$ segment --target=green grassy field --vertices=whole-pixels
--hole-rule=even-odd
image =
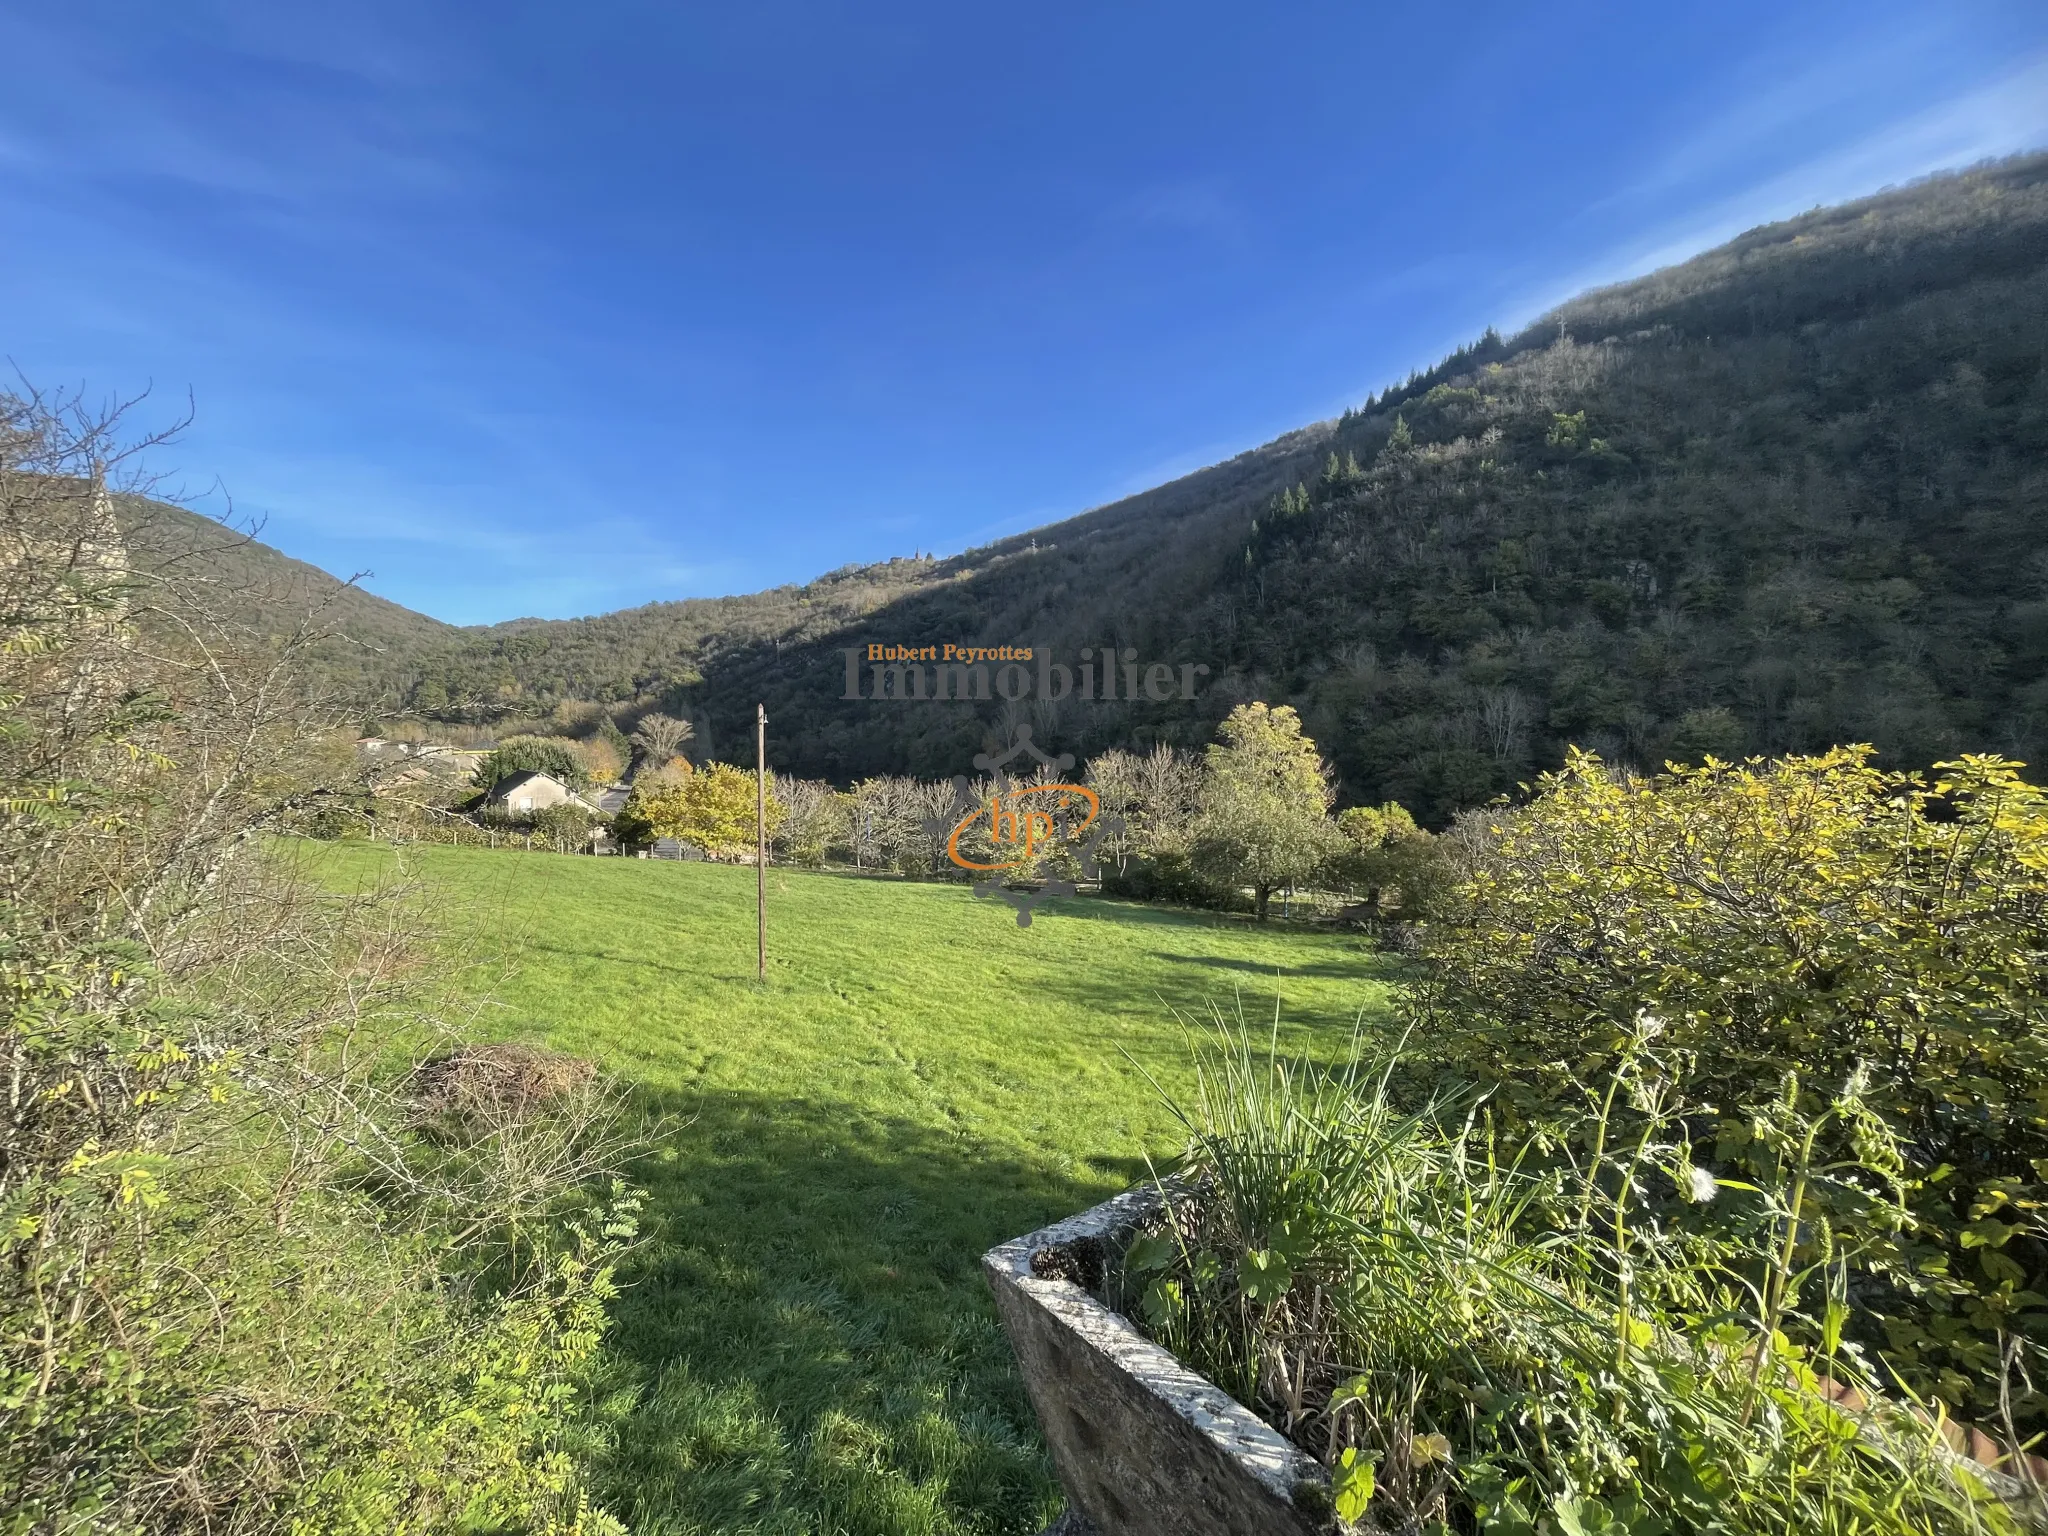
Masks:
[[[1270,1020],[1277,995],[1285,1035],[1319,1053],[1344,1051],[1356,1019],[1383,1011],[1393,968],[1354,937],[1094,900],[1054,903],[1023,931],[1008,909],[958,888],[776,870],[770,874],[770,981],[755,981],[752,869],[423,847],[401,857],[442,918],[453,974],[490,976],[483,1029],[593,1058],[631,1082],[647,1110],[679,1119],[662,1152],[636,1171],[650,1192],[651,1236],[619,1307],[617,1441],[609,1456],[609,1502],[641,1536],[693,1533],[1033,1533],[1060,1504],[976,1262],[987,1247],[1122,1190],[1177,1146],[1169,1115],[1139,1065],[1176,1090],[1187,1082],[1186,1038],[1174,1012],[1205,1015],[1213,1005]],[[316,868],[336,886],[384,878],[400,855],[361,844],[319,847]]]

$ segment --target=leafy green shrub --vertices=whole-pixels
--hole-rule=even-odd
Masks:
[[[598,819],[587,807],[573,802],[566,802],[536,811],[529,820],[535,835],[560,852],[577,852],[587,850],[590,844],[590,831]]]
[[[476,768],[473,782],[480,788],[489,790],[502,780],[520,772],[533,771],[547,774],[570,789],[587,787],[588,777],[585,761],[577,743],[564,737],[507,736]]]
[[[611,832],[624,852],[637,852],[652,845],[659,835],[645,812],[646,801],[636,791],[613,817]]]
[[[362,836],[370,823],[362,807],[338,798],[328,798],[309,810],[300,821],[300,828],[306,836],[328,841]]]
[[[1101,871],[1101,888],[1105,894],[1145,901],[1249,911],[1253,902],[1239,890],[1216,880],[1197,868],[1186,852],[1165,851],[1154,854],[1129,857],[1122,871],[1106,864]]]
[[[1933,784],[1871,768],[1868,747],[1810,757],[1683,770],[1623,781],[1582,752],[1540,783],[1528,807],[1499,814],[1453,917],[1430,930],[1431,979],[1414,996],[1416,1029],[1458,1070],[1500,1086],[1496,1103],[1519,1126],[1574,1120],[1580,1079],[1615,1059],[1644,1016],[1690,1061],[1699,1137],[1712,1139],[1711,1164],[1729,1177],[1754,1177],[1760,1144],[1746,1104],[1787,1074],[1805,1086],[1801,1112],[1815,1113],[1830,1085],[1864,1074],[1864,1100],[1901,1147],[1908,1221],[1884,1250],[1867,1254],[1850,1294],[1854,1332],[1913,1388],[1976,1420],[1995,1420],[2009,1390],[2017,1420],[2032,1429],[2048,1416],[2025,1376],[2006,1370],[2008,1343],[2033,1360],[2048,1332],[2048,1255],[2040,1214],[2048,1190],[2048,1008],[2040,970],[2048,944],[2048,801],[2006,761],[1978,756],[1941,766]]]
[[[1410,923],[1431,916],[1453,881],[1452,866],[1432,838],[1400,804],[1391,801],[1379,807],[1352,807],[1335,818],[1346,843],[1331,859],[1327,876],[1336,887],[1357,894],[1376,912]]]
[[[1898,1149],[1853,1077],[1813,1110],[1796,1079],[1750,1107],[1767,1172],[1750,1183],[1720,1183],[1690,1158],[1684,1058],[1643,1027],[1625,1042],[1605,1075],[1580,1084],[1583,1156],[1551,1158],[1542,1139],[1505,1136],[1478,1095],[1438,1095],[1404,1112],[1390,1087],[1398,1062],[1328,1074],[1229,1029],[1200,1058],[1185,1165],[1166,1191],[1165,1218],[1129,1245],[1111,1295],[1162,1341],[1326,1463],[1344,1530],[1583,1533],[2020,1532],[2033,1516],[2001,1502],[1977,1470],[1949,1455],[1930,1424],[1881,1397],[1871,1361],[1844,1337],[1847,1277],[1902,1224]],[[1846,1160],[1823,1150],[1841,1135],[1861,1150]]]

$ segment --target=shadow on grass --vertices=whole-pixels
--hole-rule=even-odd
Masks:
[[[1234,926],[1250,921],[1219,911],[1145,904],[1117,897],[1076,896],[1053,898],[1036,908],[1036,915],[1113,923],[1128,926],[1201,927]]]
[[[648,1190],[649,1243],[632,1261],[611,1346],[634,1404],[618,1423],[607,1500],[639,1536],[728,1531],[777,1536],[826,1531],[871,1536],[1038,1532],[1056,1513],[1060,1498],[977,1262],[988,1247],[1100,1200],[1144,1175],[1142,1160],[1108,1157],[1064,1171],[945,1129],[829,1102],[783,1102],[723,1091],[700,1098],[642,1096],[647,1109],[685,1121],[635,1173]]]
[[[1143,1156],[1121,1156],[1100,1155],[1088,1157],[1087,1162],[1090,1167],[1097,1170],[1120,1188],[1128,1188],[1151,1179],[1155,1171],[1163,1175],[1171,1170],[1171,1162],[1149,1163]]]
[[[1361,1013],[1383,1016],[1389,1007],[1388,984],[1400,976],[1396,959],[1361,947],[1348,955],[1331,956],[1327,948],[1306,952],[1304,963],[1275,965],[1245,958],[1201,954],[1161,947],[1138,952],[1144,966],[1097,969],[1085,963],[1043,967],[1030,981],[1033,993],[1090,1015],[1120,1038],[1135,1029],[1140,1037],[1179,1036],[1184,1019],[1204,1020],[1214,1011],[1268,1022],[1277,1004],[1283,1029],[1324,1036],[1336,1028],[1347,1040]]]
[[[1271,917],[1261,924],[1249,911],[1229,911],[1217,908],[1142,902],[1128,897],[1094,895],[1053,899],[1038,910],[1079,917],[1147,925],[1228,928],[1249,934],[1282,937],[1299,935],[1329,938],[1356,938],[1355,934],[1329,922],[1283,916],[1276,905]]]
[[[1155,950],[1150,952],[1151,958],[1175,964],[1191,964],[1265,977],[1311,977],[1337,979],[1379,979],[1385,970],[1373,953],[1362,951],[1354,960],[1293,966],[1263,963],[1241,958],[1183,954]]]

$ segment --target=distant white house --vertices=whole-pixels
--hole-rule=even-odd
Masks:
[[[498,781],[487,794],[486,804],[517,814],[527,814],[571,802],[593,812],[597,808],[550,775],[535,769],[518,772]]]

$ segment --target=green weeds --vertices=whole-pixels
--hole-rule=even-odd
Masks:
[[[1658,1021],[1642,1018],[1605,1081],[1578,1085],[1585,1113],[1572,1138],[1501,1136],[1480,1094],[1440,1090],[1403,1109],[1393,1086],[1399,1058],[1360,1056],[1334,1073],[1288,1057],[1232,1021],[1197,1048],[1196,1088],[1178,1114],[1190,1145],[1160,1228],[1130,1246],[1117,1298],[1170,1348],[1262,1412],[1331,1467],[1339,1516],[1357,1529],[1619,1536],[1685,1532],[2003,1532],[2029,1529],[2030,1511],[1993,1493],[1992,1481],[1950,1453],[1934,1424],[1885,1398],[1883,1365],[1843,1341],[1850,1277],[1904,1222],[1899,1153],[1853,1075],[1811,1114],[1794,1080],[1750,1112],[1756,1181],[1716,1181],[1691,1155],[1682,1055],[1660,1050]],[[1829,1158],[1823,1149],[1848,1142],[1855,1155]]]

